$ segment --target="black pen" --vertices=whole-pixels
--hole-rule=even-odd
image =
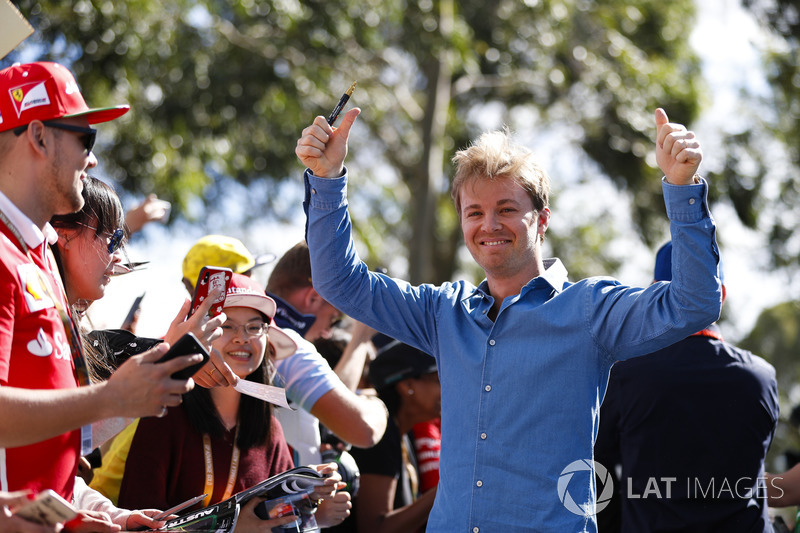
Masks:
[[[329,125],[333,125],[340,113],[352,94],[358,81],[354,81],[348,90],[343,94],[338,103],[328,118],[327,121]]]

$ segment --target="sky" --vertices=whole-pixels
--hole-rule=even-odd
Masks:
[[[719,131],[729,129],[734,125],[740,86],[757,93],[765,89],[763,78],[758,74],[760,60],[751,43],[765,39],[756,24],[739,6],[739,0],[698,0],[698,23],[689,37],[689,43],[701,57],[705,76],[710,86],[709,105],[696,125],[692,125],[703,145],[705,156],[703,167],[713,169],[716,164],[713,141],[719,137]],[[186,226],[169,231],[157,224],[151,224],[127,246],[131,260],[150,260],[148,269],[115,278],[107,290],[106,297],[93,305],[89,315],[96,328],[118,328],[135,297],[145,292],[137,334],[145,336],[162,336],[187,295],[181,283],[181,261],[190,247],[203,233]],[[741,226],[730,206],[719,205],[714,208],[720,242],[724,243],[723,258],[728,296],[726,303],[727,323],[724,332],[729,340],[736,341],[749,332],[761,310],[792,297],[798,297],[798,287],[781,276],[768,273],[766,247],[763,237]],[[264,222],[243,230],[225,230],[227,234],[242,239],[255,254],[268,253],[281,254],[303,238],[302,220],[295,225],[280,225]],[[640,244],[631,248],[631,256],[619,277],[624,283],[643,285],[650,282],[652,269],[652,253]],[[597,183],[582,196],[574,190],[575,202],[615,194],[609,183]],[[256,270],[254,277],[263,284],[272,268],[268,265]],[[548,152],[548,147],[537,147],[538,152]],[[299,172],[296,188],[301,191]]]

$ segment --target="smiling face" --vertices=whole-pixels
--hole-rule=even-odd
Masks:
[[[510,178],[498,178],[493,180],[473,179],[464,184],[460,191],[461,225],[466,246],[475,260],[484,270],[488,279],[499,278],[521,278],[523,284],[539,274],[537,265],[541,262],[539,234],[543,234],[549,221],[549,209],[545,208],[537,212],[529,195],[520,185]]]
[[[223,335],[212,342],[212,347],[221,353],[225,361],[236,375],[243,379],[253,372],[262,364],[268,342],[268,337],[266,327],[261,335],[250,336],[245,330],[246,325],[255,326],[264,323],[264,315],[254,309],[246,307],[227,307],[223,310],[228,318],[222,327]]]

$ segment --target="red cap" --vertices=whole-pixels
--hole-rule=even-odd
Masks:
[[[276,305],[274,300],[266,295],[265,291],[255,280],[241,274],[233,273],[224,304],[224,308],[235,307],[247,307],[258,311],[266,315],[269,321],[269,340],[275,353],[275,359],[279,360],[294,354],[298,347],[295,341],[281,329],[276,326],[273,319],[276,311]]]
[[[0,71],[0,132],[26,125],[35,120],[43,121],[80,116],[86,116],[90,124],[100,123],[116,119],[131,108],[127,105],[90,109],[85,102],[71,72],[64,66],[51,62],[35,62],[26,64],[17,64]]]

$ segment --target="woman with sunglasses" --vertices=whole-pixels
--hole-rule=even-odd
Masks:
[[[116,265],[121,264],[124,239],[124,213],[120,200],[112,188],[96,178],[89,176],[83,180],[82,196],[85,203],[80,211],[66,215],[56,215],[49,221],[58,234],[58,242],[51,248],[60,272],[67,298],[79,326],[88,377],[95,383],[109,378],[124,361],[116,359],[114,353],[95,346],[80,320],[91,303],[103,297]],[[99,494],[88,489],[80,476],[75,483],[75,502],[81,513],[82,524],[108,524],[110,520],[126,529],[139,526],[156,527],[161,524],[151,518],[160,512],[154,509],[133,511],[117,508]],[[165,336],[165,341],[173,343],[186,332],[191,330],[202,342],[209,343],[216,329],[221,323],[221,318],[207,320],[196,317],[184,321],[188,310],[187,300]],[[99,446],[105,440],[122,430],[130,420],[118,418],[96,422],[92,427],[93,446]],[[91,467],[83,460],[81,475],[91,471]],[[162,341],[158,339],[150,339],[149,347]],[[127,376],[119,379],[128,379],[130,374],[120,369]],[[164,406],[161,417],[167,413]]]
[[[66,215],[57,215],[50,220],[58,235],[58,241],[54,253],[64,282],[67,298],[77,314],[82,315],[92,302],[103,297],[115,266],[122,262],[122,247],[125,237],[124,228],[124,213],[119,199],[114,191],[99,179],[89,176],[83,182],[84,207],[78,212]]]

